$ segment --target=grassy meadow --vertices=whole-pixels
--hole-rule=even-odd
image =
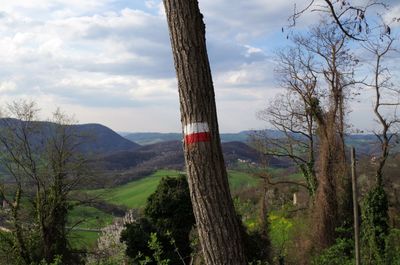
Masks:
[[[129,183],[109,189],[101,189],[89,191],[87,192],[91,195],[98,196],[109,203],[125,206],[129,208],[144,208],[147,198],[155,191],[160,179],[166,176],[175,177],[183,173],[175,170],[159,170],[150,176],[139,180],[133,181]],[[259,180],[256,178],[246,173],[237,171],[228,171],[230,187],[234,190],[245,187],[251,187],[256,186]]]
[[[159,170],[149,176],[126,184],[108,189],[100,189],[87,191],[88,194],[95,196],[109,203],[130,208],[142,208],[145,206],[147,199],[156,189],[158,184],[162,178],[167,176],[176,177],[183,172],[173,170]],[[91,229],[99,229],[112,223],[113,216],[93,207],[87,206],[76,206],[70,213],[68,222],[70,227],[75,225],[80,228]],[[258,185],[259,179],[250,175],[250,174],[238,171],[229,170],[228,173],[231,190],[236,190],[244,188],[254,187]],[[96,240],[99,236],[99,232],[91,231],[71,231],[70,236],[75,247],[84,247],[89,248],[95,245]]]

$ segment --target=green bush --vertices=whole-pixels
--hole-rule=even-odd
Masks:
[[[386,251],[385,255],[386,259],[386,264],[395,265],[400,265],[400,229],[392,229],[389,234],[386,241]]]
[[[354,247],[354,241],[351,239],[345,238],[337,239],[335,244],[329,248],[324,250],[319,256],[313,258],[311,264],[314,265],[353,265],[354,263],[353,257],[354,255],[352,251]]]
[[[157,264],[158,259],[170,262],[174,264],[182,263],[182,259],[186,261],[190,260],[191,251],[189,234],[195,222],[190,197],[187,179],[183,176],[175,178],[167,177],[162,179],[159,184],[156,191],[149,197],[144,212],[144,217],[134,223],[126,225],[125,229],[121,234],[121,241],[125,243],[127,247],[126,254],[134,260],[145,262],[145,264]],[[153,248],[157,242],[157,249]],[[157,240],[153,240],[156,234]],[[163,250],[156,253],[155,251]],[[154,257],[157,253],[157,258]]]
[[[374,265],[384,264],[386,243],[386,238],[389,232],[388,218],[388,202],[387,195],[382,186],[378,186],[368,192],[363,203],[362,214],[362,247],[363,263]]]

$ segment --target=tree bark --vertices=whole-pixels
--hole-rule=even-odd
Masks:
[[[205,261],[208,265],[230,264],[237,265],[246,264],[240,221],[235,212],[229,188],[228,180],[220,143],[213,84],[206,48],[205,33],[205,26],[203,22],[203,17],[199,9],[197,0],[164,0],[164,4],[170,32],[170,37],[178,82],[182,125],[185,137],[184,150],[190,190],[193,208]]]

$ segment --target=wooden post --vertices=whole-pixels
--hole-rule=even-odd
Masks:
[[[358,202],[358,192],[357,185],[356,168],[355,149],[353,146],[351,149],[351,161],[352,181],[353,201],[354,223],[354,229],[355,251],[355,257],[356,265],[360,265],[360,255],[359,234],[359,223]]]

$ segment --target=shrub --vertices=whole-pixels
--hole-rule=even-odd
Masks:
[[[126,225],[125,229],[121,234],[121,239],[127,246],[126,252],[128,256],[137,261],[142,260],[147,257],[146,264],[157,264],[157,259],[177,264],[182,263],[182,260],[189,261],[191,252],[189,234],[195,222],[192,208],[187,180],[183,175],[176,178],[166,177],[161,180],[156,190],[148,199],[144,212],[144,217],[131,224]],[[162,250],[161,252],[155,253],[154,242],[157,242],[157,251]],[[155,234],[158,239],[154,241]],[[158,255],[156,260],[154,254]]]

